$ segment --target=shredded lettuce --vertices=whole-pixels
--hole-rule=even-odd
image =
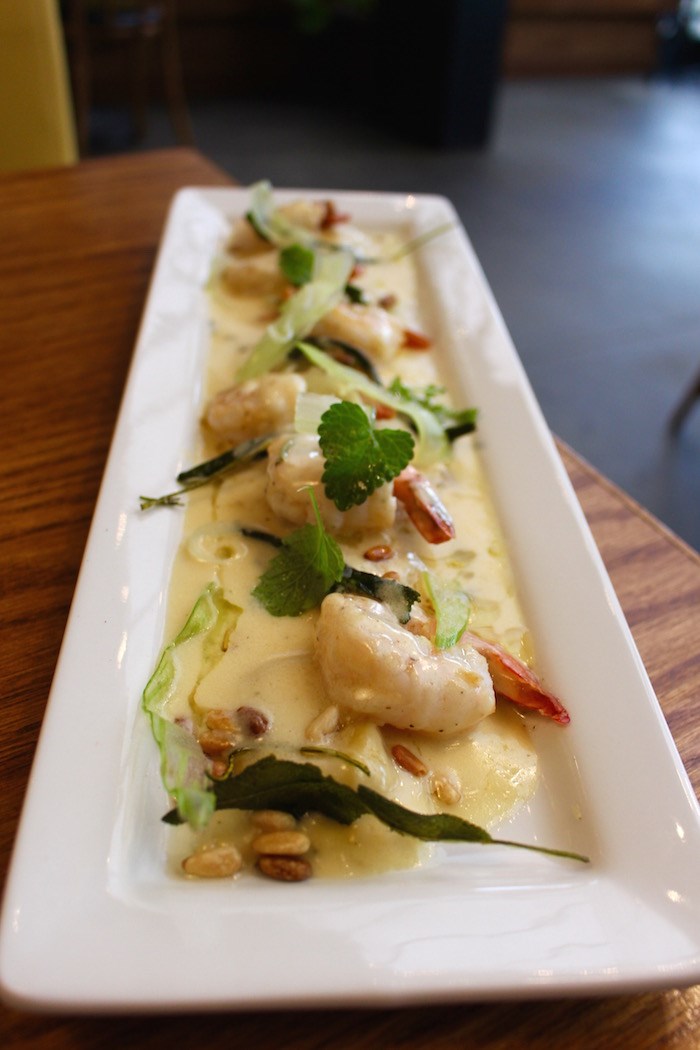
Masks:
[[[306,336],[322,317],[340,301],[349,275],[354,265],[353,257],[348,253],[339,251],[317,255],[314,279],[300,288],[283,306],[277,319],[269,325],[247,359],[238,371],[236,376],[237,382],[257,377],[280,365],[296,342]]]
[[[184,728],[165,717],[164,710],[177,688],[179,679],[178,648],[198,635],[203,637],[201,664],[194,689],[216,665],[225,651],[229,634],[235,626],[241,609],[226,600],[220,587],[211,582],[197,600],[185,624],[173,641],[166,646],[155,670],[143,691],[142,706],[150,721],[152,732],[159,749],[161,760],[160,770],[164,786],[174,800],[181,820],[198,830],[206,825],[217,803],[207,773],[206,759],[194,736]]]
[[[458,584],[452,581],[447,583],[435,574],[426,570],[422,575],[423,583],[436,617],[436,632],[434,643],[437,649],[446,649],[456,644],[468,625],[471,613],[471,599]]]
[[[291,222],[275,207],[272,184],[267,180],[263,180],[254,184],[251,188],[249,219],[256,230],[264,239],[279,247],[285,247],[296,244],[313,249],[318,246],[318,238],[312,231]]]
[[[306,342],[299,342],[297,346],[312,364],[321,369],[334,380],[338,394],[342,397],[351,392],[363,394],[373,400],[391,408],[401,415],[408,417],[416,427],[418,437],[414,459],[419,466],[426,466],[444,459],[449,455],[449,444],[443,428],[434,414],[417,403],[404,400],[374,382],[361,372],[337,362],[316,347]]]
[[[355,262],[367,265],[396,262],[419,249],[437,237],[454,229],[454,223],[446,223],[422,233],[398,246],[395,250],[382,256],[369,256],[343,245],[334,245],[324,242],[312,231],[293,223],[279,210],[275,208],[272,184],[268,180],[262,180],[251,187],[251,205],[247,217],[255,229],[265,240],[279,247],[285,247],[296,244],[312,249],[324,246],[353,252]]]

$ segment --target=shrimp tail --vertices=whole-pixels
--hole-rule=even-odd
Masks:
[[[570,715],[557,697],[545,690],[539,678],[524,664],[501,647],[470,633],[465,633],[460,640],[473,646],[486,659],[496,695],[525,708],[536,711],[562,725],[570,723]]]
[[[394,479],[393,494],[403,504],[409,517],[422,536],[429,542],[435,544],[445,542],[455,538],[455,529],[451,516],[426,478],[412,466],[408,466]]]

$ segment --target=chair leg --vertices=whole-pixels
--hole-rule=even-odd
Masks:
[[[90,51],[83,0],[70,0],[66,7],[66,19],[65,23],[68,49],[71,70],[79,153],[82,158],[89,154],[89,132],[91,95],[90,88]]]
[[[141,143],[145,139],[147,128],[147,109],[149,90],[149,74],[148,51],[151,40],[139,34],[132,39],[130,48],[132,63],[130,74],[131,112],[136,142]]]
[[[669,430],[672,435],[676,435],[680,429],[695,402],[700,399],[700,374],[699,372],[694,381],[688,388],[683,395],[680,401],[669,419]]]
[[[185,96],[175,7],[173,1],[169,0],[165,5],[165,11],[162,38],[162,46],[165,92],[171,122],[178,142],[184,145],[191,145],[195,142]]]

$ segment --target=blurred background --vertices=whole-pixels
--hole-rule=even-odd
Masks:
[[[0,47],[8,8],[42,7],[56,21],[51,46],[66,56],[67,95],[75,130],[62,161],[191,143],[243,184],[267,177],[280,187],[438,193],[451,198],[476,249],[548,423],[558,435],[698,550],[700,544],[700,0],[327,0],[62,0],[0,0]],[[0,168],[27,167],[20,143],[11,154],[8,119],[0,119]],[[0,103],[16,115],[23,99],[17,77],[7,84],[0,73]],[[23,116],[24,143],[33,123]]]

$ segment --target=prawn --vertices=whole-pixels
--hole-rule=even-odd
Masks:
[[[348,221],[349,216],[339,213],[332,201],[312,201],[300,199],[281,206],[277,212],[295,225],[312,232],[320,232],[332,230],[337,224]],[[241,217],[236,220],[227,244],[227,250],[232,253],[243,256],[257,255],[266,252],[274,251],[276,247],[260,235],[246,217]]]
[[[223,267],[220,278],[223,287],[230,295],[245,297],[282,296],[287,288],[288,283],[279,265],[278,256],[270,252],[246,258],[233,260]]]
[[[382,484],[361,504],[342,512],[326,495],[322,483],[325,462],[317,434],[300,434],[279,436],[268,448],[268,459],[266,497],[269,506],[276,515],[296,524],[315,523],[315,514],[307,489],[312,487],[322,521],[329,530],[340,535],[367,529],[381,530],[391,527],[395,519],[396,500],[392,493],[391,483]]]
[[[324,686],[330,701],[382,725],[434,734],[455,734],[469,729],[495,710],[495,695],[486,660],[471,644],[460,643],[448,650],[436,650],[428,638],[413,633],[401,625],[387,607],[371,598],[333,592],[323,600],[317,625],[316,657]]]
[[[276,433],[292,424],[295,412],[297,397],[306,390],[306,383],[302,376],[294,373],[268,373],[258,378],[247,380],[221,391],[213,397],[206,409],[204,420],[213,433],[223,442],[234,446],[248,439]]]
[[[545,689],[541,681],[530,668],[501,647],[469,632],[465,632],[461,637],[460,644],[464,642],[472,647],[486,659],[496,694],[524,708],[534,710],[562,725],[570,723],[570,716],[560,700]]]
[[[427,478],[409,464],[394,481],[393,488],[394,495],[403,504],[409,517],[422,536],[430,543],[436,544],[452,540],[455,535],[455,528],[449,513]]]
[[[452,539],[456,533],[451,517],[426,477],[410,465],[394,481],[380,486],[361,504],[341,512],[326,495],[321,484],[325,463],[317,434],[282,435],[269,448],[266,496],[268,504],[275,514],[296,524],[315,521],[312,505],[305,490],[313,487],[321,518],[325,525],[338,535],[366,529],[386,529],[394,525],[397,501],[401,502],[415,527],[428,542],[435,544]]]
[[[404,332],[397,320],[385,310],[378,306],[341,302],[327,312],[312,330],[311,336],[342,341],[379,360],[389,360],[396,354],[403,344]]]

